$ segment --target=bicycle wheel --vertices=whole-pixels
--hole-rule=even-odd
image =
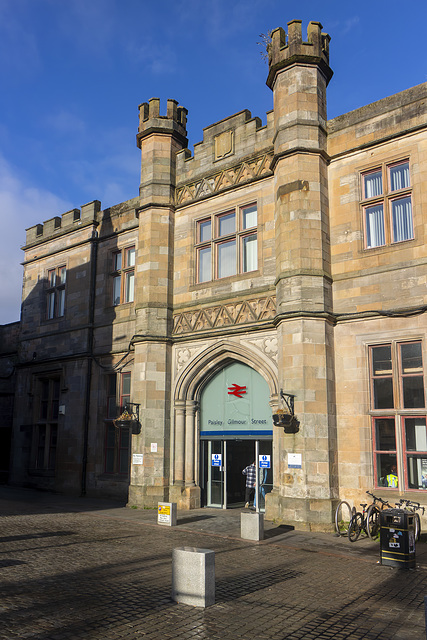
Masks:
[[[335,514],[335,526],[337,535],[347,535],[348,531],[349,524],[352,516],[352,511],[349,503],[345,501],[341,501],[338,505]]]
[[[367,526],[367,533],[369,538],[373,539],[377,538],[380,529],[379,510],[373,503],[368,509],[366,518]]]
[[[414,513],[414,517],[415,533],[414,531],[415,538],[415,542],[418,542],[420,538],[421,532],[421,524],[420,517],[418,513]]]
[[[355,542],[358,538],[363,528],[363,517],[361,513],[357,512],[352,518],[349,525],[348,532],[348,537],[351,542]]]

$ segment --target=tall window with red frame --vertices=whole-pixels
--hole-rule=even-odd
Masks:
[[[407,490],[427,490],[427,433],[422,342],[417,340],[404,342],[393,341],[387,344],[370,346],[371,411],[373,426],[374,461],[376,485],[392,488],[403,488]]]
[[[126,476],[129,474],[129,468],[131,437],[130,428],[120,426],[116,427],[113,421],[119,415],[130,400],[131,394],[131,372],[124,372],[120,374],[115,373],[107,375],[107,412],[105,446],[105,473]]]
[[[113,305],[116,306],[120,304],[134,302],[135,272],[135,247],[131,246],[119,251],[114,252],[112,258],[113,262],[112,279],[112,290]]]

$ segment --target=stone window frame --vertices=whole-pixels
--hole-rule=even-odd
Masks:
[[[134,303],[135,283],[135,275],[136,247],[134,243],[121,249],[116,250],[112,252],[112,269],[111,273],[112,283],[112,306],[117,306],[121,304]]]
[[[196,284],[200,284],[237,276],[256,271],[258,267],[258,207],[256,201],[248,204],[231,207],[223,211],[204,216],[195,221],[195,239],[196,269],[195,276]],[[221,252],[227,245],[231,248],[233,244],[235,248],[235,272],[221,274]],[[248,260],[249,251],[245,248],[245,244],[252,241],[256,243],[255,259],[256,263],[254,268],[248,268],[244,261]],[[251,209],[255,209],[256,217],[256,225],[245,226],[245,212],[254,213]],[[202,264],[202,255],[209,256],[208,277],[203,277],[201,273]],[[230,231],[226,229],[222,231],[220,226],[226,227],[226,219],[233,216],[235,221],[234,230]]]
[[[411,165],[409,157],[389,162],[383,162],[360,172],[362,221],[365,250],[376,249],[414,240],[413,195],[413,185],[411,177]],[[393,204],[407,199],[409,205],[410,213],[408,220],[409,229],[406,237],[400,238],[394,238],[395,230],[393,212]],[[392,189],[392,180],[391,173],[393,169],[404,165],[408,166],[408,184],[401,188]],[[378,219],[381,219],[382,233],[382,239],[374,238],[376,232],[375,228],[371,231],[367,222],[369,209],[374,219],[375,215],[375,208],[377,208]],[[376,175],[380,175],[382,186],[381,191],[374,194],[367,193],[367,178]],[[371,226],[375,226],[375,220]]]
[[[62,264],[61,266],[52,269],[48,269],[47,274],[46,297],[46,320],[52,320],[63,317],[64,317],[65,313],[66,278],[67,272],[66,265]]]
[[[427,490],[427,423],[425,382],[425,359],[422,339],[412,340],[391,340],[386,343],[369,345],[370,412],[372,424],[374,483],[377,488],[391,490],[384,484],[387,470],[392,464],[396,464],[399,483],[398,490],[417,491]],[[422,361],[412,368],[408,366],[409,359],[402,355],[404,348],[410,345],[420,345],[418,360]],[[382,403],[390,405],[378,407],[375,388],[376,383],[382,385],[385,380],[385,386],[389,388],[388,394],[389,400]],[[389,349],[389,357],[383,358],[383,368],[375,370],[374,357],[374,349]],[[409,398],[412,386],[415,390],[415,399],[422,388],[422,397],[412,407]],[[415,379],[421,379],[421,384],[413,384]],[[418,449],[418,443],[425,445]]]

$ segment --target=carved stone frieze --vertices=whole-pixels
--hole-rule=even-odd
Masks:
[[[222,191],[228,188],[247,183],[264,176],[273,175],[269,167],[273,157],[273,153],[269,152],[242,162],[230,168],[216,172],[210,176],[188,183],[176,189],[176,204],[179,205],[185,204]]]
[[[262,298],[243,301],[199,309],[194,311],[187,311],[175,315],[173,333],[177,335],[202,331],[241,324],[251,324],[274,318],[276,314],[276,296],[269,296]]]

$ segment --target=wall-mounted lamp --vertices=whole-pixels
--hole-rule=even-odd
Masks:
[[[272,416],[274,426],[284,427],[284,432],[289,434],[298,432],[300,423],[294,413],[294,401],[295,395],[284,393],[282,389],[280,391],[280,397],[284,405],[285,409],[278,409],[276,413]]]

